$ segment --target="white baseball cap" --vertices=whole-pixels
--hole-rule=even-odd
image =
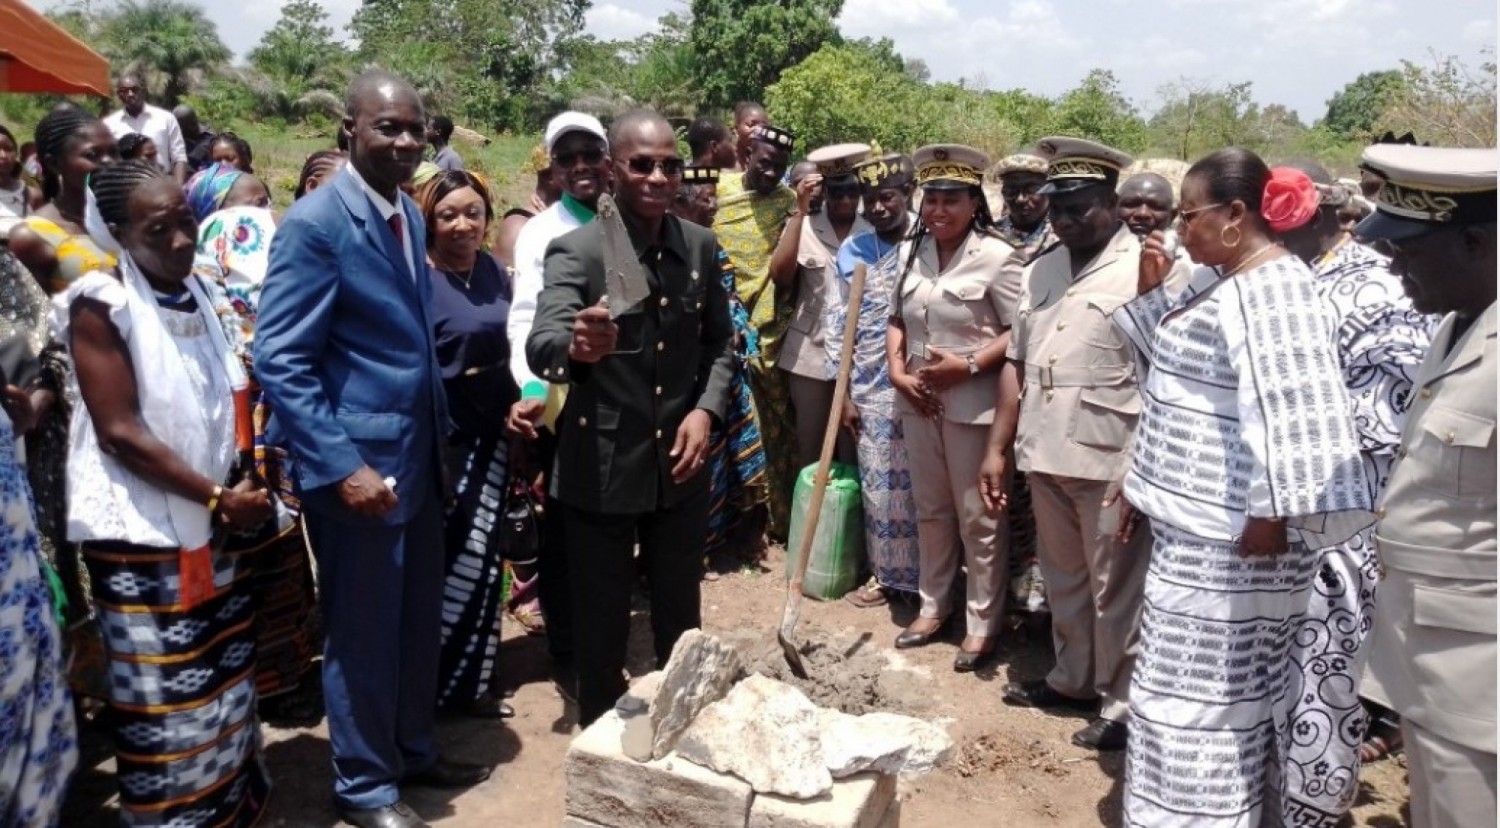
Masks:
[[[544,141],[547,152],[551,154],[558,139],[571,132],[580,131],[594,135],[605,142],[606,150],[608,146],[607,137],[604,127],[598,119],[585,113],[576,111],[567,111],[556,116],[547,124]]]

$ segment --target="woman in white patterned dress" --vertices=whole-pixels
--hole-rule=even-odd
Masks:
[[[1398,449],[1414,382],[1429,347],[1433,318],[1416,311],[1384,256],[1351,238],[1342,228],[1339,213],[1349,196],[1321,166],[1305,162],[1272,171],[1296,183],[1304,194],[1302,208],[1276,227],[1288,249],[1313,269],[1320,292],[1334,308],[1336,340],[1372,501],[1384,490]],[[1297,665],[1293,680],[1292,738],[1286,768],[1286,796],[1282,809],[1286,823],[1304,828],[1333,828],[1352,807],[1357,793],[1362,743],[1371,730],[1362,687],[1380,571],[1371,532],[1362,532],[1343,544],[1322,550],[1307,613],[1296,633],[1292,656]],[[1376,701],[1384,695],[1371,685]]]
[[[1115,321],[1134,343],[1141,361],[1143,406],[1132,466],[1125,479],[1124,532],[1131,530],[1135,510],[1149,517],[1155,540],[1146,581],[1139,655],[1131,687],[1132,717],[1124,808],[1126,825],[1156,828],[1250,828],[1279,820],[1282,763],[1287,750],[1292,636],[1305,611],[1320,549],[1346,540],[1371,522],[1369,493],[1335,349],[1331,315],[1308,268],[1276,242],[1266,219],[1285,205],[1263,161],[1245,149],[1225,149],[1193,165],[1182,187],[1181,238],[1201,267],[1181,294],[1172,297],[1159,285],[1172,262],[1156,232],[1143,253],[1140,297],[1115,312]]]

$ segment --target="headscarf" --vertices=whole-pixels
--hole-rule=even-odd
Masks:
[[[418,166],[411,180],[411,184],[414,189],[422,187],[443,172],[442,168],[433,162],[425,161]]]
[[[200,223],[204,221],[212,214],[221,209],[229,191],[237,180],[245,174],[232,165],[222,162],[206,168],[192,176],[183,188],[189,205]]]
[[[522,174],[536,175],[547,170],[551,167],[551,160],[546,148],[545,144],[537,144],[533,149],[528,159],[522,166]]]
[[[84,224],[95,243],[119,257],[119,280],[123,285],[123,309],[130,323],[127,347],[137,376],[150,379],[138,383],[140,414],[147,427],[157,435],[171,435],[174,452],[194,470],[215,481],[226,478],[233,455],[222,450],[222,435],[210,434],[207,419],[182,404],[193,396],[186,366],[157,311],[158,306],[149,283],[102,218],[93,190],[85,185],[86,203]],[[167,491],[166,495],[169,517],[177,540],[185,551],[207,546],[212,536],[212,516],[203,504]],[[247,387],[248,379],[225,337],[210,337],[211,346],[224,369],[225,390],[237,392]],[[205,287],[198,278],[190,277],[183,284],[197,302],[197,314],[210,331],[222,331]],[[54,309],[54,321],[64,342],[68,336],[69,314],[65,311],[75,296],[74,290],[92,290],[98,283],[91,274],[71,287],[67,300]]]

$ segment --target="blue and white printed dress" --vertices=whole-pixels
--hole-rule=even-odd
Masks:
[[[33,521],[29,486],[15,455],[16,442],[10,419],[0,411],[0,549],[0,826],[50,826],[58,824],[68,780],[78,761],[73,705],[66,678],[61,634],[55,620],[50,592],[42,569],[40,543]]]
[[[916,508],[901,420],[895,413],[895,390],[890,380],[886,355],[886,332],[901,268],[898,245],[885,243],[870,227],[849,236],[840,247],[834,283],[838,293],[828,301],[826,346],[833,376],[837,365],[855,265],[863,262],[868,269],[859,314],[848,394],[861,417],[857,444],[867,552],[874,577],[880,586],[913,594],[918,590],[918,557]]]

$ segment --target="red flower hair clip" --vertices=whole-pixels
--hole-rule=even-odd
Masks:
[[[1319,208],[1320,196],[1316,186],[1303,171],[1286,167],[1278,167],[1271,170],[1271,176],[1263,192],[1261,213],[1274,232],[1283,233],[1299,228],[1311,221]]]

